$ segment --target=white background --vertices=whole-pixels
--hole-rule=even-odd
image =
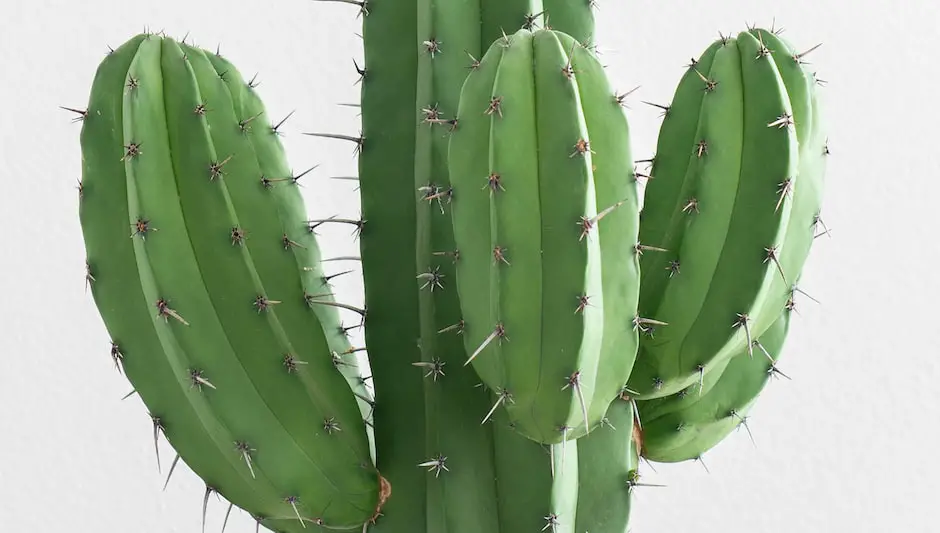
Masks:
[[[705,457],[710,474],[698,463],[643,468],[646,480],[668,486],[637,491],[632,533],[686,532],[823,533],[838,531],[928,533],[940,528],[937,428],[940,416],[936,305],[938,300],[936,218],[940,187],[937,91],[938,17],[929,2],[854,2],[830,0],[672,2],[600,0],[598,40],[611,77],[621,91],[640,85],[629,110],[636,158],[651,156],[659,124],[658,111],[639,100],[667,103],[685,64],[719,34],[742,31],[747,23],[786,28],[784,36],[803,49],[824,42],[810,57],[824,80],[831,148],[824,214],[834,238],[817,240],[802,284],[822,305],[803,299],[780,368],[794,379],[772,381],[749,420],[757,447],[740,431]],[[84,291],[84,257],[75,186],[80,174],[79,128],[58,105],[84,108],[94,72],[107,50],[147,27],[181,38],[187,31],[199,46],[220,49],[248,77],[259,71],[261,94],[274,118],[298,110],[287,126],[286,146],[296,171],[320,164],[305,189],[310,217],[358,214],[353,184],[326,178],[356,172],[351,145],[298,135],[302,131],[357,132],[356,109],[336,105],[359,98],[352,58],[362,58],[355,7],[307,0],[248,1],[164,0],[160,2],[33,0],[2,3],[0,16],[0,532],[13,533],[42,530],[159,533],[199,531],[203,485],[182,465],[165,493],[155,463],[149,419],[138,399],[119,400],[131,388],[109,360],[107,335],[91,299]],[[321,243],[328,254],[344,255],[357,252],[347,227],[323,229]],[[352,275],[337,279],[337,289],[347,302],[361,302],[361,282]],[[226,506],[211,499],[208,530],[217,532]],[[229,522],[229,531],[254,531],[253,522],[240,512]],[[164,466],[173,456],[163,441]]]

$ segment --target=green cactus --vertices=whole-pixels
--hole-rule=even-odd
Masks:
[[[757,338],[729,359],[715,361],[710,368],[699,373],[697,382],[670,396],[638,402],[638,413],[643,425],[644,457],[652,461],[675,462],[696,458],[719,443],[736,427],[740,425],[770,376],[779,372],[775,365],[783,346],[789,326],[790,314],[795,308],[794,291],[817,233],[828,148],[815,76],[802,67],[802,58],[809,52],[800,53],[773,32],[761,29],[752,29],[748,31],[769,51],[777,67],[792,109],[794,128],[799,145],[798,184],[789,191],[791,211],[779,258],[780,269],[790,275],[792,286],[782,286],[783,302],[775,301],[774,305],[783,308],[783,313]],[[719,41],[711,46],[698,65],[714,56],[712,52],[724,44]]]
[[[639,306],[640,313],[666,324],[642,337],[638,357],[628,386],[642,400],[675,394],[742,349],[751,351],[750,341],[761,336],[787,304],[802,263],[798,246],[789,246],[792,230],[812,236],[812,220],[796,220],[801,214],[793,196],[808,178],[802,174],[797,127],[805,103],[795,101],[781,74],[794,59],[774,54],[762,39],[744,31],[735,38],[724,38],[712,44],[682,78],[671,106],[667,106],[644,203],[639,240],[665,251],[645,254],[640,264],[644,274]]]
[[[783,347],[791,318],[790,311],[785,311],[755,342],[755,350],[750,353],[745,349],[731,357],[721,370],[708,373],[704,378],[710,382],[693,385],[673,396],[638,402],[639,415],[642,421],[642,456],[650,461],[670,463],[697,459],[721,442],[733,431],[742,426],[747,430],[746,419],[748,413],[769,379],[779,374],[776,365]]]
[[[801,66],[801,55],[774,32],[755,28],[712,43],[684,75],[665,114],[642,212],[623,105],[593,53],[594,0],[498,0],[460,1],[332,0],[358,5],[363,18],[362,133],[357,136],[310,134],[353,141],[359,156],[360,218],[310,220],[286,156],[253,84],[222,56],[162,36],[139,34],[110,53],[98,67],[83,122],[80,218],[87,252],[87,280],[112,342],[111,355],[149,411],[158,458],[161,432],[177,452],[168,473],[182,460],[206,482],[205,503],[214,491],[273,531],[336,529],[379,533],[482,532],[625,533],[640,458],[670,463],[699,458],[741,424],[772,374],[785,342],[802,270],[818,231],[827,149],[815,78]],[[328,222],[353,224],[361,241],[365,310],[335,301],[313,229]],[[376,391],[374,399],[340,320],[340,309],[361,314]]]
[[[505,408],[517,431],[538,442],[552,444],[581,437],[598,424],[630,375],[638,337],[631,324],[635,317],[639,270],[635,255],[638,189],[632,168],[627,120],[598,60],[571,37],[556,31],[523,29],[494,43],[463,85],[458,113],[459,126],[451,135],[449,168],[454,191],[452,210],[455,240],[461,257],[457,264],[457,287],[464,319],[464,342],[472,364],[484,383],[499,394],[495,407]]]
[[[552,480],[549,456],[541,447],[515,434],[497,414],[493,423],[481,425],[495,399],[478,384],[473,371],[461,368],[467,357],[460,334],[461,313],[454,284],[455,272],[446,158],[448,134],[453,129],[461,87],[474,61],[505,31],[543,23],[540,6],[527,0],[444,4],[422,1],[389,9],[382,0],[373,0],[362,6],[365,64],[361,69],[363,131],[357,142],[362,209],[361,244],[366,302],[365,331],[377,394],[376,418],[377,464],[395,488],[396,497],[390,500],[374,530],[394,531],[424,523],[431,529],[511,531],[520,523],[537,524],[550,510],[548,506],[558,482]],[[572,29],[590,33],[591,4],[584,1]],[[400,282],[406,276],[419,277],[413,289]],[[553,17],[553,25],[568,28],[565,17]],[[403,422],[402,413],[424,413]],[[529,483],[533,476],[545,480],[542,484]],[[515,490],[513,483],[524,483],[523,490]],[[576,449],[566,450],[575,462]],[[414,468],[419,463],[431,472]],[[399,430],[407,422],[409,432]]]
[[[298,532],[312,524],[357,529],[375,514],[380,497],[380,476],[372,465],[362,407],[352,389],[365,391],[346,354],[349,349],[323,277],[316,240],[305,223],[303,203],[260,100],[229,63],[200,49],[157,35],[137,35],[108,55],[97,69],[81,134],[83,164],[80,217],[87,252],[88,278],[94,298],[112,340],[111,354],[129,379],[153,418],[154,437],[164,434],[181,459],[206,482],[206,496],[215,491],[271,529]]]

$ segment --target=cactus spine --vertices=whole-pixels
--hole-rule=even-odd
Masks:
[[[348,350],[335,314],[310,307],[329,306],[330,301],[304,297],[324,293],[324,281],[317,277],[317,243],[305,225],[302,206],[280,148],[261,105],[234,70],[220,71],[209,53],[168,38],[139,34],[109,55],[98,68],[81,134],[83,161],[81,215],[92,293],[113,341],[111,353],[151,413],[155,438],[162,432],[184,461],[207,483],[206,493],[217,492],[270,527],[285,531],[302,531],[309,522],[336,527],[358,527],[369,519],[378,505],[379,475],[371,465],[367,433],[355,396],[333,360]]]
[[[636,331],[630,326],[635,314],[639,272],[635,254],[638,194],[629,147],[627,121],[597,59],[568,35],[550,30],[522,30],[492,45],[463,87],[459,109],[460,128],[451,135],[450,168],[455,194],[452,211],[455,237],[461,256],[457,266],[457,284],[466,323],[464,338],[473,366],[485,384],[499,394],[498,405],[506,409],[517,430],[537,442],[553,444],[581,437],[598,424],[630,375],[637,342]]]

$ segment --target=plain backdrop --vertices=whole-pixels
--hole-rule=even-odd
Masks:
[[[659,125],[658,111],[640,100],[667,103],[686,63],[721,33],[735,33],[752,24],[785,28],[784,36],[801,48],[823,43],[809,58],[823,80],[831,149],[823,213],[833,237],[818,239],[801,284],[820,304],[803,298],[780,367],[793,379],[772,381],[749,418],[754,444],[741,430],[705,456],[705,464],[641,466],[646,480],[666,487],[640,487],[635,498],[632,533],[826,533],[835,531],[929,533],[940,531],[940,467],[937,462],[940,397],[936,324],[938,298],[936,215],[940,194],[937,15],[930,2],[849,2],[845,0],[640,1],[599,0],[597,39],[611,78],[622,92],[641,85],[628,102],[636,158],[651,156]],[[296,171],[320,164],[304,188],[310,217],[359,214],[354,184],[326,178],[356,172],[350,145],[299,135],[303,131],[357,132],[357,110],[339,105],[359,99],[353,60],[362,58],[355,7],[307,0],[164,0],[160,2],[33,0],[2,3],[0,15],[0,531],[7,533],[47,530],[90,532],[189,533],[199,531],[203,484],[182,465],[164,493],[154,456],[150,422],[138,398],[119,401],[131,388],[108,356],[108,337],[84,284],[84,257],[75,186],[80,175],[79,125],[57,106],[85,107],[94,72],[106,51],[148,27],[220,51],[248,77],[259,72],[260,93],[274,118],[296,110],[283,139]],[[356,254],[348,227],[323,228],[320,245],[331,255]],[[336,280],[337,291],[347,302],[362,303],[361,280],[350,274]],[[212,498],[206,530],[218,532],[226,505]],[[227,531],[254,531],[254,524],[245,513],[234,513]],[[164,465],[173,454],[162,440]]]

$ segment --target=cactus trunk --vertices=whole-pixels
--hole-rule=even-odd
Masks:
[[[447,146],[454,127],[461,87],[473,64],[503,32],[543,24],[542,5],[528,1],[447,3],[423,0],[390,9],[383,0],[371,0],[363,20],[365,59],[361,107],[363,120],[359,178],[364,222],[361,240],[367,312],[365,327],[377,396],[376,419],[377,463],[396,491],[374,531],[398,531],[425,523],[428,531],[515,531],[518,524],[544,527],[544,517],[552,512],[551,500],[563,482],[576,488],[574,475],[553,480],[550,456],[541,446],[518,435],[499,414],[482,425],[497,397],[480,386],[472,368],[462,368],[468,356],[464,349],[455,269],[458,258],[452,232]],[[575,14],[570,27],[589,35],[594,30],[588,2],[566,11]],[[551,18],[554,27],[568,27],[567,15]],[[571,465],[577,465],[576,446],[565,449]],[[401,282],[406,276],[417,281],[410,287]]]

